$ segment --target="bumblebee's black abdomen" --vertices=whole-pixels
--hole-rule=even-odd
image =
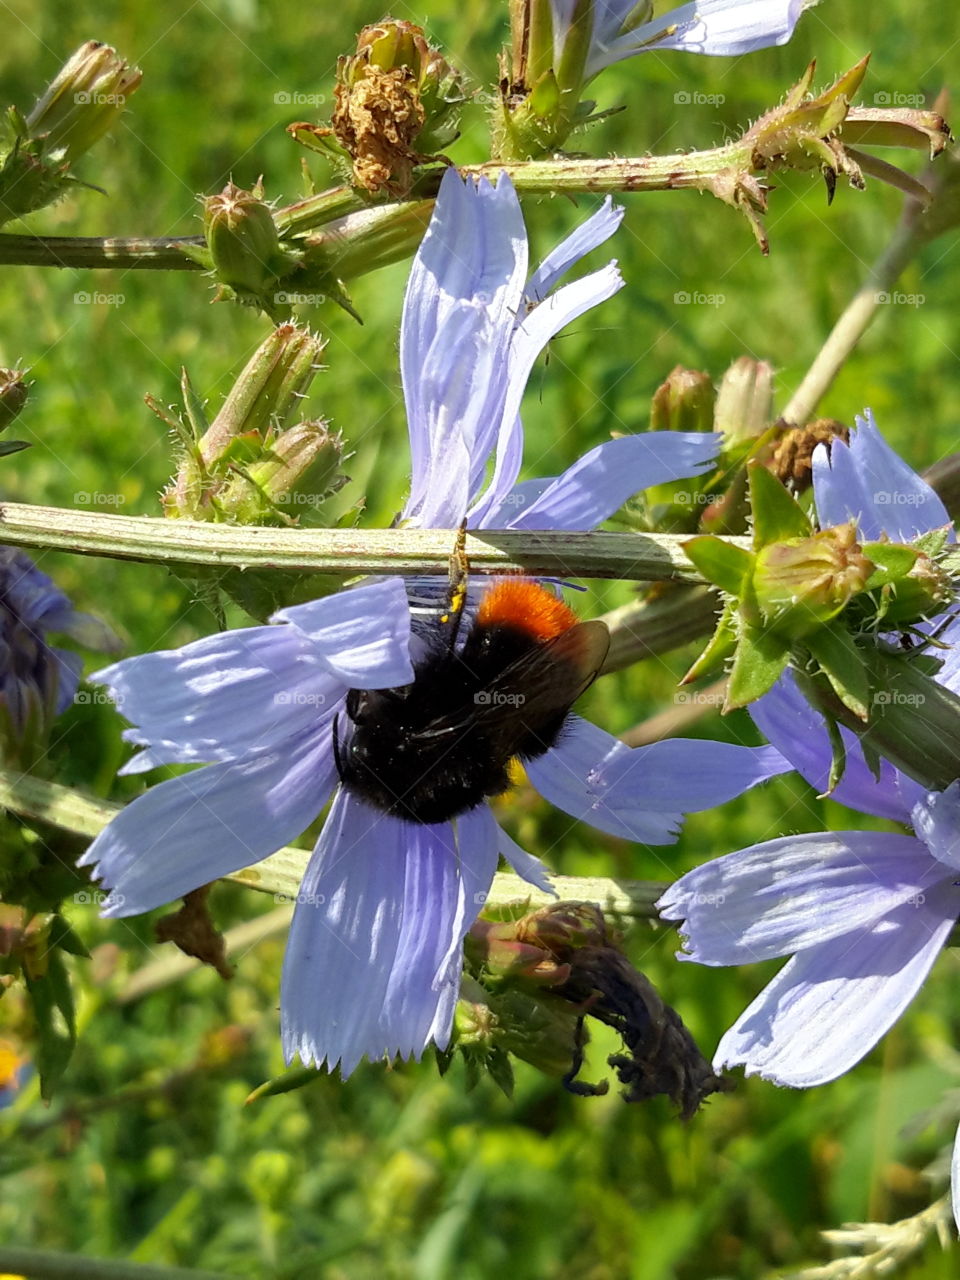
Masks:
[[[549,716],[528,717],[524,715],[525,694],[497,689],[497,678],[542,646],[518,629],[502,626],[472,630],[459,654],[445,653],[428,658],[417,667],[412,685],[383,691],[351,691],[347,701],[348,725],[343,726],[336,755],[342,784],[373,806],[396,817],[427,824],[444,822],[509,789],[509,763],[515,756],[529,759],[546,752],[558,737],[568,710],[551,707]]]

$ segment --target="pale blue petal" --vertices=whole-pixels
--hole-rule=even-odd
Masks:
[[[723,1037],[713,1060],[716,1069],[744,1064],[747,1074],[758,1074],[778,1084],[795,1087],[811,1087],[836,1079],[860,1061],[901,1015],[920,988],[960,914],[960,888],[944,882],[926,894],[925,901],[904,904],[871,927],[855,930],[793,957]]]
[[[940,863],[956,871],[960,870],[960,781],[956,781],[941,793],[930,793],[914,807],[911,820],[916,834]]]
[[[637,804],[692,813],[725,803],[770,778],[792,770],[793,766],[773,747],[751,747],[711,740],[667,739],[632,749],[628,755],[621,755],[605,767],[605,777],[610,788],[634,793],[639,798]]]
[[[856,519],[863,540],[876,540],[885,532],[893,541],[909,541],[918,534],[952,524],[946,508],[931,487],[890,448],[877,428],[871,411],[866,409],[864,417],[859,417],[848,446],[838,439],[831,443],[829,452],[823,444],[815,450],[813,462],[813,483],[819,523],[824,528]]]
[[[764,735],[821,795],[827,791],[832,760],[832,749],[823,718],[803,697],[792,674],[787,672],[768,693],[750,705],[749,711],[754,722]],[[842,727],[840,731],[846,748],[845,768],[840,783],[829,795],[838,802],[860,811],[908,823],[912,801],[906,801],[901,786],[901,776],[887,761],[880,761],[879,781],[866,763],[856,735]]]
[[[798,834],[754,845],[705,863],[680,878],[657,903],[662,918],[684,922],[678,927],[686,943],[685,959],[712,966],[747,964],[817,947],[828,940],[870,926],[903,903],[922,903],[929,888],[944,879],[944,867],[913,837],[891,833],[841,832]]]
[[[201,763],[232,760],[304,732],[334,710],[345,689],[333,678],[310,640],[291,627],[262,626],[212,635],[177,649],[135,656],[94,673],[90,681],[106,685],[120,713],[136,727],[124,732],[125,740],[152,747],[127,765],[125,772],[138,772],[161,763]]]
[[[500,425],[511,333],[522,304],[528,257],[526,234],[517,194],[505,175],[494,188],[488,181],[463,180],[452,166],[444,175],[431,223],[413,264],[404,303],[400,340],[401,370],[410,436],[412,470],[411,491],[403,516],[425,526],[457,524],[467,506],[452,488],[459,472],[437,470],[436,453],[440,435],[456,427],[452,401],[470,411],[462,442],[471,450],[471,465],[487,459]],[[431,502],[436,521],[422,511],[425,502]]]
[[[629,497],[646,487],[700,474],[709,469],[716,457],[720,437],[710,433],[649,432],[608,441],[591,450],[547,487],[539,497],[517,512],[509,524],[512,529],[590,530],[617,511]]]
[[[587,63],[587,75],[591,77],[607,66],[638,53],[671,49],[715,56],[737,56],[771,46],[785,44],[790,38],[804,6],[804,0],[694,0],[609,41],[595,40]]]
[[[649,844],[672,843],[676,838],[683,815],[679,808],[672,812],[655,809],[656,798],[631,788],[611,786],[607,776],[610,768],[632,749],[597,727],[575,716],[570,716],[557,745],[540,758],[525,763],[530,782],[548,801],[568,814],[612,835]]]
[[[506,393],[498,421],[497,454],[492,479],[483,497],[470,511],[470,524],[475,527],[489,527],[488,516],[513,489],[517,479],[522,451],[522,434],[519,417],[520,404],[534,363],[548,342],[568,324],[618,291],[624,283],[615,263],[611,262],[599,270],[562,287],[533,309],[515,328],[510,351]],[[475,471],[474,491],[478,490],[486,462],[485,454],[481,466]]]
[[[93,867],[93,876],[114,892],[104,915],[131,916],[172,901],[213,880],[263,859],[303,832],[321,811],[334,784],[335,772],[329,733],[306,735],[276,751],[263,753],[238,762],[211,765],[159,784],[122,809],[86,850],[78,865]]]
[[[450,823],[431,826],[404,822],[376,812],[342,791],[337,796],[302,884],[284,963],[282,994],[284,1051],[289,1062],[294,1056],[350,1074],[362,1057],[420,1056],[431,1039],[446,1044],[459,985],[463,936],[486,899],[497,861],[496,827],[486,805]]]
[[[960,1127],[958,1127],[952,1154],[951,1169],[951,1188],[952,1206],[955,1223],[960,1231]]]
[[[525,289],[525,297],[533,303],[542,303],[561,277],[585,255],[601,245],[617,231],[625,214],[625,207],[613,204],[611,196],[607,196],[601,208],[580,225],[547,255],[531,277]]]
[[[370,1057],[396,1056],[419,1059],[427,1045],[442,989],[449,977],[452,958],[461,958],[465,913],[464,885],[459,873],[457,841],[451,822],[431,826],[407,824],[408,839],[402,915],[397,950],[376,1028],[376,1039],[365,1051]]]
[[[406,590],[402,578],[393,577],[375,581],[305,604],[281,610],[274,617],[276,621],[289,623],[310,640],[330,674],[345,686],[369,689],[399,686],[413,682],[413,670],[409,654],[410,620]]]
[[[282,1043],[287,1063],[299,1055],[305,1065],[337,1067],[347,1076],[367,1052],[377,1057],[377,1024],[395,962],[401,933],[410,839],[408,825],[364,805],[341,789],[337,794],[301,884],[284,958],[281,988]],[[378,1051],[385,1054],[389,1047],[383,1042]]]
[[[499,852],[518,875],[532,885],[556,897],[557,893],[552,881],[552,874],[540,859],[524,850],[503,830],[498,830]]]

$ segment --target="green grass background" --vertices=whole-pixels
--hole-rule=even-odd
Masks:
[[[818,1231],[851,1219],[903,1217],[924,1207],[933,1192],[922,1172],[952,1135],[944,1118],[904,1124],[958,1084],[956,958],[948,952],[908,1014],[852,1075],[808,1094],[749,1080],[683,1126],[664,1101],[629,1108],[617,1095],[580,1100],[521,1064],[512,1100],[487,1081],[467,1095],[459,1066],[441,1081],[433,1067],[363,1065],[347,1083],[326,1077],[308,1090],[243,1107],[248,1091],[281,1069],[276,1012],[282,942],[266,942],[245,956],[229,985],[205,971],[129,1006],[111,999],[125,977],[157,953],[150,920],[102,923],[88,906],[69,913],[95,955],[79,969],[83,1042],[52,1109],[42,1107],[32,1085],[0,1118],[0,1240],[103,1256],[202,1267],[244,1277],[588,1280],[749,1279],[827,1257]],[[555,472],[613,431],[646,427],[650,394],[677,362],[720,374],[743,352],[772,361],[782,406],[897,221],[900,197],[873,181],[863,193],[841,186],[831,208],[815,175],[787,175],[771,196],[769,259],[760,257],[745,221],[711,198],[681,191],[628,197],[625,227],[612,243],[628,287],[557,340],[534,373],[524,408],[529,475]],[[383,16],[380,4],[301,5],[234,0],[166,4],[16,0],[4,6],[1,100],[26,108],[72,47],[88,37],[108,41],[144,69],[144,82],[114,135],[81,162],[78,172],[110,193],[85,192],[31,218],[29,229],[51,235],[196,234],[196,195],[264,176],[268,195],[286,202],[303,193],[299,153],[283,126],[311,112],[276,102],[278,93],[331,94],[333,65],[361,25]],[[169,441],[142,396],[175,402],[181,365],[214,407],[267,329],[253,312],[211,303],[210,282],[195,274],[2,269],[0,363],[28,365],[36,382],[18,433],[35,447],[4,465],[3,493],[14,500],[71,505],[93,491],[120,495],[125,514],[153,514],[171,467]],[[716,145],[772,105],[814,56],[822,85],[872,50],[862,102],[877,93],[933,95],[959,78],[957,32],[941,6],[830,0],[805,16],[791,45],[735,61],[646,55],[606,73],[594,86],[600,107],[627,107],[577,144],[595,154],[664,152]],[[925,302],[884,308],[821,408],[846,422],[869,404],[889,438],[918,469],[957,448],[960,411],[957,240],[953,230],[925,249],[898,285]],[[395,350],[406,263],[359,280],[352,291],[365,326],[334,309],[303,316],[328,338],[326,361],[309,403],[350,441],[350,501],[365,500],[363,523],[385,525],[404,501],[407,449]],[[669,878],[704,859],[780,833],[848,825],[857,820],[790,779],[689,822],[677,847],[647,850],[574,826],[524,791],[502,803],[502,819],[520,841],[566,873]],[[84,608],[108,618],[133,652],[185,642],[215,625],[188,585],[159,569],[48,555],[41,562]],[[773,970],[713,971],[674,963],[675,935],[637,928],[630,953],[681,1012],[707,1053]],[[506,32],[505,5],[428,0],[393,15],[420,21],[485,90]],[[136,792],[112,781],[123,755],[112,711],[90,703],[66,715],[55,747],[60,778],[115,797]],[[601,682],[590,694],[590,714],[619,733],[670,702],[687,654]],[[559,198],[524,204],[536,255],[596,206]],[[213,910],[224,927],[274,905],[231,885],[217,888]],[[904,1274],[927,1280],[957,1275],[960,1253],[931,1247]],[[484,157],[484,120],[476,108],[452,156],[465,161]],[[630,597],[623,585],[592,585],[581,604],[587,616]],[[744,721],[703,720],[692,732],[734,738],[750,732]],[[596,1037],[587,1078],[598,1078],[613,1044]],[[77,291],[122,295],[120,305],[76,305]],[[720,306],[676,305],[680,292],[723,295]],[[711,105],[676,104],[680,91],[724,98]]]

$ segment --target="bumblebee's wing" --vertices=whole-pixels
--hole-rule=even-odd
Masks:
[[[439,717],[423,736],[433,737],[460,732],[469,725],[475,725],[488,735],[505,743],[508,747],[528,734],[533,734],[566,713],[597,676],[609,649],[609,632],[604,622],[593,620],[577,624],[546,643],[538,646],[508,666],[486,686],[475,694],[475,704],[465,717]]]

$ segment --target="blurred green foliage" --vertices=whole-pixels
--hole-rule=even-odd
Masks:
[[[740,1280],[826,1256],[817,1232],[848,1219],[895,1219],[920,1210],[932,1194],[921,1172],[950,1134],[945,1120],[902,1125],[938,1099],[960,1072],[953,952],[946,954],[908,1015],[855,1073],[824,1089],[798,1094],[750,1080],[683,1127],[661,1102],[629,1109],[618,1098],[576,1099],[521,1064],[512,1101],[487,1082],[467,1096],[459,1066],[441,1081],[433,1066],[364,1066],[345,1084],[325,1076],[307,1090],[243,1106],[247,1093],[281,1068],[276,1011],[282,942],[265,941],[242,957],[231,984],[205,971],[129,1004],[115,1000],[126,976],[158,954],[150,919],[102,923],[91,906],[68,904],[70,919],[94,953],[79,963],[81,1045],[52,1108],[42,1108],[34,1080],[0,1116],[0,1241],[204,1268],[238,1276],[485,1280],[502,1272],[522,1280]],[[625,227],[613,242],[628,288],[558,339],[533,375],[525,406],[528,474],[552,474],[613,431],[643,429],[652,391],[678,361],[718,375],[743,352],[774,362],[782,405],[898,218],[898,195],[872,181],[864,194],[841,187],[832,207],[814,176],[789,175],[771,196],[769,260],[760,257],[745,221],[710,198],[680,191],[628,197]],[[110,193],[84,192],[30,219],[29,230],[65,236],[198,233],[197,194],[264,177],[268,197],[289,201],[304,192],[300,155],[283,126],[326,110],[297,104],[296,95],[330,95],[335,58],[383,8],[365,0],[333,6],[233,0],[165,4],[13,0],[5,6],[1,100],[24,107],[82,39],[107,40],[144,69],[144,83],[114,135],[83,160],[78,172]],[[0,308],[0,364],[29,366],[36,384],[17,431],[36,447],[4,464],[4,495],[15,500],[82,506],[92,493],[111,493],[125,514],[158,514],[157,494],[171,473],[170,443],[142,396],[175,402],[181,364],[214,408],[266,330],[262,317],[211,301],[211,284],[197,274],[9,269]],[[734,61],[649,54],[608,71],[594,85],[600,107],[626,106],[581,142],[592,153],[638,154],[713,146],[773,104],[815,55],[822,85],[872,49],[865,94],[933,95],[954,75],[939,6],[833,0],[806,14],[791,45]],[[957,447],[957,231],[928,246],[900,284],[923,305],[886,305],[821,408],[846,422],[869,404],[889,439],[919,468]],[[342,508],[363,504],[362,522],[383,526],[402,505],[406,480],[405,422],[395,355],[405,264],[358,281],[352,290],[364,327],[336,309],[307,316],[330,340],[310,408],[343,430],[353,452]],[[705,858],[785,832],[850,825],[850,815],[789,779],[690,821],[677,847],[645,850],[578,827],[523,790],[501,807],[515,837],[565,873],[668,879]],[[40,562],[80,604],[118,627],[133,652],[183,643],[216,625],[190,584],[157,569],[45,555]],[[770,966],[731,973],[675,964],[675,936],[640,927],[630,935],[631,955],[681,1012],[707,1053],[769,975]],[[132,796],[142,782],[112,783],[123,753],[113,712],[94,699],[65,716],[55,750],[59,779],[114,796]],[[504,5],[430,0],[394,15],[420,21],[486,91],[506,29]],[[586,710],[616,733],[670,703],[687,654],[600,682]],[[595,205],[558,198],[525,202],[533,242],[539,254]],[[224,928],[273,905],[234,886],[219,886],[212,905]],[[957,1259],[932,1246],[906,1274],[927,1280],[956,1275]],[[691,732],[753,741],[746,719],[706,717]],[[593,585],[581,604],[586,616],[630,598],[623,584]],[[477,107],[453,158],[484,159],[484,121]],[[597,1034],[585,1078],[598,1079],[614,1046]],[[682,304],[679,294],[718,296],[718,305]],[[113,302],[77,303],[79,292],[113,295]],[[9,1033],[16,1005],[0,1004]]]

